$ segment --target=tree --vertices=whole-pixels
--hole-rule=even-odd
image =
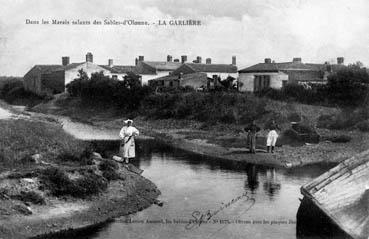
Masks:
[[[337,103],[344,106],[358,106],[363,103],[367,95],[369,87],[369,77],[368,73],[365,68],[362,68],[362,64],[358,62],[347,67],[346,67],[333,74],[328,77],[328,82],[326,87],[328,96],[331,102]]]
[[[124,80],[123,82],[124,86],[128,89],[136,89],[141,87],[142,86],[140,78],[140,76],[135,74],[132,72],[128,72],[126,76],[124,76]]]

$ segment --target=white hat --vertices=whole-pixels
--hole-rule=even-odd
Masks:
[[[128,119],[123,122],[126,124],[130,123],[128,122],[133,123],[133,120]]]

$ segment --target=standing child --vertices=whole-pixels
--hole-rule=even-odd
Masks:
[[[274,153],[274,149],[278,138],[278,135],[277,130],[280,130],[279,126],[278,126],[274,120],[273,119],[271,123],[268,127],[269,131],[267,137],[267,143],[266,141],[267,146],[267,150],[268,154],[269,152]]]

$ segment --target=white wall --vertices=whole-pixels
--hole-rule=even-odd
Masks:
[[[154,79],[165,76],[169,75],[170,72],[173,72],[171,71],[158,71],[157,74],[147,75],[141,75],[142,77],[142,85],[148,85],[148,81]]]
[[[283,85],[283,81],[286,80],[288,81],[288,75],[284,73],[280,72],[269,73],[263,72],[265,73],[240,73],[239,76],[238,80],[241,84],[240,88],[239,86],[239,91],[248,92],[253,92],[254,90],[254,76],[259,75],[270,75],[270,87],[276,89],[281,89]]]
[[[78,78],[78,71],[81,69],[86,72],[89,77],[91,77],[91,74],[94,73],[98,72],[103,71],[104,75],[108,75],[110,76],[112,75],[111,72],[93,63],[89,62],[86,62],[76,67],[65,71],[65,85],[66,85],[75,79]]]
[[[111,77],[114,75],[116,75],[118,80],[123,81],[124,80],[124,76],[128,75],[125,73],[108,73],[110,74],[105,74]]]
[[[211,73],[206,72],[207,76],[207,77],[212,78],[213,78],[213,75],[217,75],[220,76],[221,80],[223,80],[227,78],[229,76],[233,77],[233,78],[237,79],[238,75],[238,73],[231,73],[215,72],[209,72]]]

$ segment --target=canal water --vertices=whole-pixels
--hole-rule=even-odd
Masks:
[[[317,165],[295,169],[278,169],[237,162],[221,161],[193,154],[162,145],[154,140],[146,139],[137,141],[137,157],[132,163],[144,170],[142,175],[155,183],[161,192],[159,199],[164,202],[162,207],[155,205],[135,214],[119,218],[101,227],[86,232],[79,238],[100,239],[113,239],[150,238],[154,239],[171,238],[282,238],[296,238],[296,215],[300,202],[301,195],[299,190],[302,185],[310,181],[329,169],[332,165]],[[113,130],[106,131],[84,124],[76,123],[66,118],[61,118],[65,131],[81,139],[88,140],[117,140],[117,132]],[[0,108],[0,117],[9,118],[9,112]],[[197,223],[189,223],[191,219]]]
[[[329,169],[329,166],[313,166],[296,169],[278,169],[226,161],[218,161],[160,145],[153,140],[138,141],[137,157],[133,164],[144,170],[143,176],[155,183],[162,193],[159,198],[164,203],[162,207],[155,205],[133,215],[122,217],[92,232],[87,238],[101,239],[132,238],[255,238],[296,238],[296,215],[300,202],[301,195],[299,190],[301,186]],[[190,219],[198,219],[203,215],[203,223],[188,223]]]

